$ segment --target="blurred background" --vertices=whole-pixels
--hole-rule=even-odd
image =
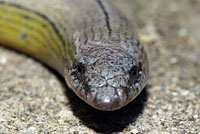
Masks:
[[[116,0],[116,4],[128,17],[134,25],[136,34],[145,48],[148,54],[150,69],[150,74],[147,85],[143,92],[137,98],[137,99],[125,107],[115,112],[103,112],[95,110],[80,100],[66,85],[62,77],[44,65],[21,53],[0,46],[0,133],[86,133],[126,133],[131,134],[150,133],[155,134],[170,133],[195,134],[200,133],[200,39],[200,0],[122,0]]]

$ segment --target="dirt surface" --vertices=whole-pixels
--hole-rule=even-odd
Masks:
[[[23,133],[27,134],[44,133],[68,133],[72,134],[103,133],[126,133],[130,134],[145,133],[159,134],[168,133],[196,134],[200,132],[200,43],[200,0],[144,0],[136,0],[139,5],[137,9],[136,23],[139,24],[136,31],[145,47],[148,53],[150,68],[150,74],[147,87],[143,91],[137,98],[137,99],[125,107],[117,111],[111,112],[102,112],[94,109],[86,104],[77,97],[72,91],[68,89],[62,77],[39,62],[25,55],[6,48],[0,47],[0,133]],[[133,10],[129,15],[136,14]]]

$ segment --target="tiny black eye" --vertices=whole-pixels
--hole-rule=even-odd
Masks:
[[[80,63],[78,63],[77,66],[77,72],[82,74],[83,73],[85,72],[85,68],[84,64]]]
[[[139,74],[139,67],[135,65],[135,66],[132,67],[130,71],[130,76],[133,78],[137,78]]]

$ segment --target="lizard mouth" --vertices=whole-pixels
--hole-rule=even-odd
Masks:
[[[99,89],[96,89],[97,92],[95,96],[92,96],[92,102],[89,98],[89,101],[91,101],[91,105],[97,109],[107,111],[111,111],[119,109],[127,104],[128,104],[129,100],[127,99],[129,98],[125,88],[115,88],[111,86],[104,86]]]
[[[131,101],[129,98],[128,91],[131,90],[127,87],[128,88],[122,87],[115,87],[108,85],[103,85],[105,86],[97,87],[88,87],[82,86],[84,87],[78,87],[80,88],[78,92],[77,93],[78,96],[85,101],[90,105],[97,109],[105,111],[111,111],[119,109],[127,104]],[[80,90],[81,89],[83,90]]]

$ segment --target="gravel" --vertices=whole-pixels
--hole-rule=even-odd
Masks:
[[[139,134],[143,133],[162,134],[174,133],[191,134],[200,134],[200,53],[200,0],[167,0],[169,1],[154,0],[150,1],[146,0],[136,0],[140,5],[137,10],[137,18],[136,22],[138,35],[147,50],[150,64],[150,74],[148,84],[141,94],[137,98],[137,99],[125,107],[117,111],[111,112],[104,112],[96,110],[86,104],[77,97],[66,85],[62,77],[55,72],[39,62],[23,54],[7,48],[0,47],[0,133],[4,134],[19,133],[27,134],[44,133],[62,133],[77,134],[100,133],[116,133]]]

